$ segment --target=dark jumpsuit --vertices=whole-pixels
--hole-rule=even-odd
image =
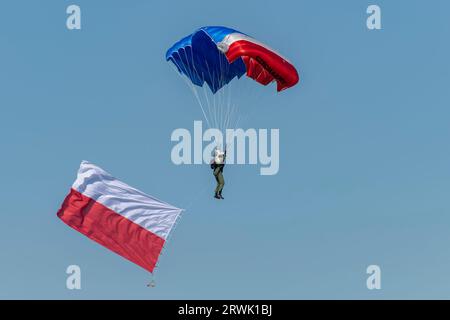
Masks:
[[[223,169],[225,165],[224,163],[222,164],[213,164],[213,173],[217,182],[217,185],[215,191],[216,194],[221,194],[225,183],[224,181],[223,174]]]

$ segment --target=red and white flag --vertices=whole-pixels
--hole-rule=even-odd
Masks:
[[[100,168],[84,160],[80,166],[76,180],[57,214],[60,219],[68,225],[93,240],[147,270],[153,272],[163,246],[173,226],[183,210],[166,203],[144,193],[118,180]]]

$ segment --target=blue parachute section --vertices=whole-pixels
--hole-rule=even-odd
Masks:
[[[236,32],[240,32],[229,28],[221,27],[202,27],[192,34],[182,39],[173,45],[166,53],[166,60],[171,62],[175,65],[179,72],[187,76],[194,85],[201,86],[206,82],[213,93],[215,93],[236,77],[239,78],[246,73],[246,68],[244,62],[240,58],[230,64],[223,53],[217,48],[217,44],[223,40],[226,35]]]

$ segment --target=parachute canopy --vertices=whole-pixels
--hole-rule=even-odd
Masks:
[[[264,85],[276,81],[278,92],[291,87],[299,81],[299,77],[295,68],[289,61],[272,49],[242,32],[229,28],[217,26],[209,26],[201,28],[174,44],[166,53],[166,60],[171,62],[175,65],[179,72],[187,76],[194,85],[201,86],[206,82],[214,94],[236,77],[239,78],[245,74],[249,77]]]

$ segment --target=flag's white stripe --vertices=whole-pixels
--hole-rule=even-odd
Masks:
[[[142,192],[116,179],[100,168],[86,161],[83,161],[78,172],[77,178],[72,187],[77,191],[101,204],[164,239],[166,239],[182,210],[157,199]]]

